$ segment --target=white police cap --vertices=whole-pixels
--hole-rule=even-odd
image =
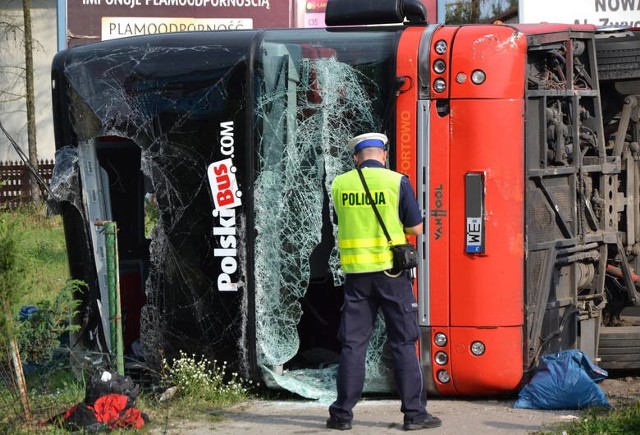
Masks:
[[[357,136],[351,139],[348,143],[348,147],[352,149],[354,154],[355,154],[364,148],[371,147],[376,147],[380,148],[385,149],[388,142],[388,139],[386,135],[379,133],[366,133]]]

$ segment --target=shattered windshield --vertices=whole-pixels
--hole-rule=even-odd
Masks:
[[[333,210],[327,194],[335,176],[352,168],[352,157],[345,145],[352,136],[365,132],[381,130],[389,93],[393,66],[391,49],[394,34],[343,34],[301,39],[274,32],[267,35],[261,44],[256,68],[257,172],[254,189],[255,199],[255,280],[258,362],[278,384],[304,395],[315,396],[308,388],[332,391],[339,347],[334,341],[336,331],[327,325],[329,316],[334,319],[332,326],[336,328],[342,279],[332,221]],[[368,364],[369,384],[387,381],[380,373],[384,342],[383,322],[381,317],[369,351]],[[306,331],[300,325],[305,315],[310,326],[314,332]],[[381,46],[372,47],[372,39]],[[299,370],[287,370],[288,366]]]

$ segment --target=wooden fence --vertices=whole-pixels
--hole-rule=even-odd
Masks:
[[[0,208],[14,208],[31,202],[31,182],[30,171],[26,165],[22,162],[0,162]],[[53,173],[54,161],[50,160],[41,160],[38,164],[38,172],[40,177],[49,185]]]

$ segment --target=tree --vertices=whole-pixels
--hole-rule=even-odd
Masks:
[[[478,23],[480,18],[480,4],[481,0],[467,0],[465,1],[458,1],[446,4],[446,22],[450,24]]]
[[[35,102],[34,79],[33,50],[34,43],[32,35],[31,20],[31,0],[22,0],[22,23],[16,16],[9,13],[10,3],[5,4],[6,8],[0,12],[0,36],[6,43],[5,48],[13,42],[22,45],[24,49],[24,66],[17,66],[3,65],[0,73],[2,85],[0,92],[0,102],[5,103],[13,102],[21,99],[25,99],[28,151],[28,161],[25,161],[32,170],[30,181],[31,197],[34,202],[41,202],[41,194],[37,180],[38,158],[36,136]],[[7,136],[8,142],[13,143],[12,138]],[[19,155],[23,154],[21,150],[16,150]]]
[[[446,2],[446,17],[445,19],[448,24],[456,24],[477,23],[489,21],[493,21],[493,17],[497,16],[506,11],[517,7],[517,0],[462,0]]]
[[[37,179],[38,169],[37,147],[36,140],[35,98],[33,64],[33,43],[31,21],[31,0],[23,0],[24,32],[25,72],[26,94],[27,122],[29,158],[32,168],[35,172],[30,174],[31,187],[31,194],[32,202],[41,203],[41,197]]]
[[[0,103],[10,103],[23,98],[25,94],[21,92],[22,88],[21,84],[24,80],[24,68],[9,64],[3,63],[0,67]],[[9,3],[5,9],[0,9],[0,41],[3,47],[3,50],[12,51],[14,45],[18,44],[23,45],[23,27],[21,22],[17,20],[14,14],[9,13]]]

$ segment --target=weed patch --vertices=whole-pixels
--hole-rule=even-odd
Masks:
[[[179,401],[191,406],[221,407],[231,405],[244,400],[248,397],[249,389],[242,381],[237,373],[227,373],[227,362],[220,363],[216,360],[211,361],[203,357],[198,359],[195,355],[189,356],[180,350],[180,356],[171,363],[163,360],[163,383],[167,388],[167,392],[171,391],[173,396]]]

